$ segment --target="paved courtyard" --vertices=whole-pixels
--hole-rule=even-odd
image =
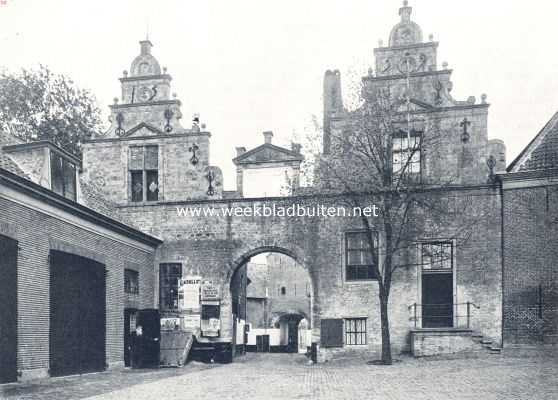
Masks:
[[[362,360],[340,360],[319,366],[308,366],[304,356],[280,354],[250,354],[229,365],[213,365],[193,364],[183,369],[166,369],[151,371],[122,371],[48,380],[40,384],[24,384],[0,386],[0,397],[8,399],[26,399],[55,400],[78,399],[103,400],[132,399],[136,400],[173,399],[355,399],[477,400],[508,399],[550,400],[558,399],[558,358],[547,356],[485,356],[478,358],[454,360],[418,360],[406,358],[390,367],[368,365]]]

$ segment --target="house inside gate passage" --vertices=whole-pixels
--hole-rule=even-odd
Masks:
[[[177,320],[179,330],[186,318],[199,346],[225,361],[250,347],[247,316],[240,305],[250,303],[246,267],[254,256],[274,252],[288,256],[309,274],[312,302],[306,312],[311,342],[319,344],[319,362],[345,352],[379,352],[381,343],[377,282],[370,266],[375,263],[358,219],[315,220],[227,217],[175,218],[175,206],[239,206],[265,203],[288,204],[293,198],[259,197],[253,180],[259,170],[270,181],[282,175],[297,187],[303,155],[297,143],[289,149],[273,145],[271,132],[264,133],[264,144],[254,149],[237,148],[237,191],[224,191],[221,169],[210,164],[210,134],[196,117],[188,128],[181,125],[181,101],[171,94],[171,76],[152,54],[152,42],[140,41],[140,53],[120,79],[122,93],[111,106],[111,127],[85,143],[81,160],[49,142],[24,143],[0,131],[0,286],[0,331],[0,382],[103,370],[125,364],[128,334],[133,329],[135,309],[158,308],[164,320]],[[387,86],[402,95],[410,89],[413,116],[434,115],[446,133],[436,148],[421,148],[412,164],[413,172],[428,176],[447,174],[457,177],[456,186],[447,196],[472,199],[482,217],[465,244],[443,232],[417,238],[417,246],[406,255],[416,266],[403,269],[394,277],[390,308],[393,351],[413,351],[415,355],[472,350],[478,345],[472,336],[485,338],[496,349],[512,345],[555,344],[558,339],[558,245],[547,238],[557,237],[558,117],[554,116],[507,170],[504,142],[489,138],[487,120],[489,106],[486,96],[459,101],[452,98],[451,69],[437,61],[438,42],[424,39],[420,26],[412,20],[412,8],[405,4],[385,46],[375,48],[376,63],[362,80],[365,89],[372,90]],[[343,106],[339,71],[326,71],[324,79],[324,158],[335,148],[334,138],[345,128],[350,115]],[[200,300],[198,313],[179,309],[179,279],[197,276],[211,284],[213,298]],[[394,135],[393,164],[400,162],[410,147],[408,137]],[[312,204],[313,199],[297,190],[296,202]],[[266,194],[279,195],[272,187],[263,189]]]

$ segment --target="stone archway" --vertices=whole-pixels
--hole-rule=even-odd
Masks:
[[[280,351],[298,353],[298,325],[302,319],[307,321],[305,326],[309,336],[315,337],[315,330],[310,329],[318,326],[316,312],[315,313],[316,287],[311,269],[301,261],[301,257],[294,251],[284,247],[265,245],[247,250],[235,258],[229,265],[229,272],[227,277],[229,302],[231,306],[232,324],[232,330],[235,341],[241,339],[239,333],[237,316],[243,314],[238,312],[238,274],[243,274],[247,277],[248,273],[245,267],[249,264],[253,257],[264,253],[279,254],[286,256],[294,263],[288,267],[297,266],[299,274],[305,274],[309,286],[299,291],[299,301],[306,302],[306,307],[291,307],[274,313],[269,309],[270,314],[265,317],[266,329],[272,330],[279,329],[280,349],[275,348],[270,351]],[[266,296],[265,302],[275,300],[286,293],[280,291],[274,295]],[[252,330],[252,323],[248,323],[247,310],[243,313],[244,321]],[[255,341],[254,331],[251,335],[245,335],[247,346],[250,337],[250,341]],[[245,302],[248,303],[248,296],[246,296]],[[277,271],[275,275],[283,273]],[[292,319],[288,316],[297,316]]]

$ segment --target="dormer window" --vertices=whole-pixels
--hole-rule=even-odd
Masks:
[[[158,171],[158,146],[153,145],[149,146],[136,146],[130,147],[129,158],[130,198],[132,202],[158,201],[159,186]]]
[[[72,162],[63,157],[57,153],[51,150],[50,153],[51,179],[51,190],[71,200],[76,201],[76,165]]]

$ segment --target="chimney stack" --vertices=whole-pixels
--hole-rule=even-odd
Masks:
[[[298,154],[301,154],[301,151],[302,145],[298,143],[293,143],[295,142],[291,143],[291,147],[292,151]]]
[[[246,148],[244,147],[236,147],[237,158],[238,157],[239,157],[245,153],[246,153]]]
[[[265,131],[264,133],[263,131],[264,141],[265,139],[265,144],[270,144],[272,143],[273,133],[272,131]]]

